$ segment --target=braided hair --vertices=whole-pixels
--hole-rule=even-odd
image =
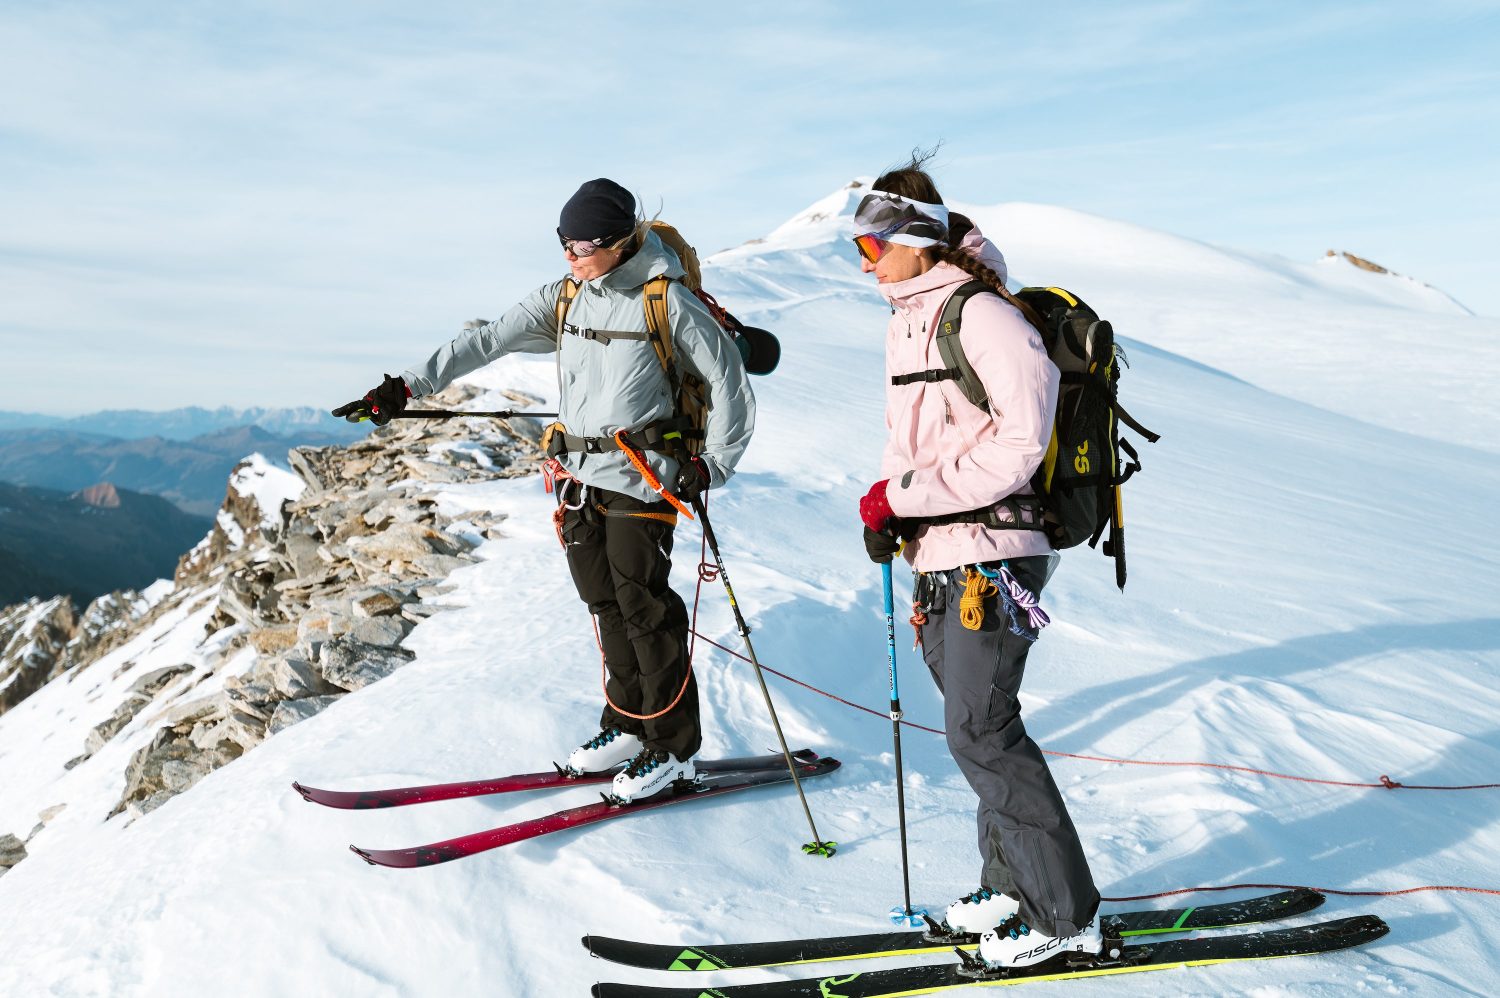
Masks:
[[[971,219],[959,213],[950,212],[948,233],[945,242],[926,248],[936,263],[948,263],[960,269],[1016,308],[1045,339],[1046,330],[1042,319],[1033,308],[1010,293],[999,273],[984,263],[974,254],[960,248],[962,241],[976,227]],[[905,165],[885,172],[874,182],[873,189],[930,204],[944,203],[931,177],[924,168],[937,152],[936,148],[930,151],[914,150],[911,158]]]

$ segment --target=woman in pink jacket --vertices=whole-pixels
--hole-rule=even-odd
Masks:
[[[946,920],[954,931],[982,933],[980,953],[993,966],[1027,966],[1063,952],[1098,952],[1102,942],[1097,920],[1098,895],[1074,825],[1042,755],[1023,727],[1018,693],[1030,644],[1045,619],[1035,602],[1057,558],[1037,524],[1038,508],[1030,484],[1049,446],[1060,377],[1032,322],[1005,289],[1005,262],[999,252],[966,217],[949,213],[920,160],[881,176],[855,212],[855,239],[866,273],[874,273],[892,310],[886,343],[888,437],[881,477],[859,504],[871,559],[888,562],[901,548],[916,572],[917,621],[926,664],[944,697],[947,741],[955,761],[979,798],[980,888],[949,907]],[[964,352],[988,394],[988,412],[970,402],[940,354],[935,335],[944,306],[963,287],[960,334]]]

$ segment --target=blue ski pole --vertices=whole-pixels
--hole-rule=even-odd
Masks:
[[[892,722],[901,853],[904,907],[892,907],[890,914],[893,922],[919,926],[923,924],[922,916],[926,912],[913,912],[910,896],[908,854],[904,796],[904,778],[900,731],[900,722],[903,715],[900,707],[895,645],[894,601],[891,561],[886,561],[881,564],[883,582],[888,654],[890,695],[890,715]]]

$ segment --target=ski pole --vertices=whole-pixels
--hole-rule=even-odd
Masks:
[[[692,498],[692,505],[697,513],[708,545],[714,556],[719,576],[727,595],[771,718],[780,746],[813,836],[813,841],[803,844],[803,850],[806,854],[833,857],[838,843],[821,840],[797,772],[797,766],[790,753],[768,688],[750,638],[750,632],[735,596],[701,495]]]
[[[408,409],[393,414],[393,418],[400,419],[476,417],[508,419],[507,418],[530,416],[541,417],[555,417],[559,414],[555,412],[531,412],[515,410],[489,411],[457,411],[438,409]]]
[[[900,724],[903,714],[900,706],[896,660],[892,568],[891,561],[886,561],[881,564],[884,593],[884,606],[888,654],[890,695],[890,715],[892,723],[900,836],[904,907],[899,912],[893,908],[891,912],[892,920],[920,926],[919,916],[913,912],[910,897],[908,851],[904,796],[904,778],[900,731]]]

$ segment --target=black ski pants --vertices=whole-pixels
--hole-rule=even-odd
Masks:
[[[943,697],[947,743],[959,768],[979,798],[978,829],[982,886],[1019,899],[1026,923],[1053,936],[1078,932],[1094,915],[1100,901],[1079,837],[1041,751],[1025,731],[1018,696],[1030,643],[1010,630],[1010,622],[997,594],[985,599],[980,630],[965,629],[958,613],[965,572],[959,569],[918,576],[917,600],[928,607],[921,635],[925,661]],[[1039,595],[1049,573],[1050,556],[1009,559],[1006,564],[1019,582]]]
[[[561,530],[570,571],[578,593],[596,619],[608,677],[606,685],[607,701],[600,719],[601,728],[616,727],[641,739],[647,747],[685,760],[698,752],[701,736],[696,680],[688,677],[687,632],[690,624],[684,603],[669,585],[675,514],[666,502],[647,502],[625,494],[576,485],[564,493],[574,503],[582,490],[582,507],[564,510]],[[682,692],[681,700],[662,716],[647,720],[639,719],[665,710]]]

